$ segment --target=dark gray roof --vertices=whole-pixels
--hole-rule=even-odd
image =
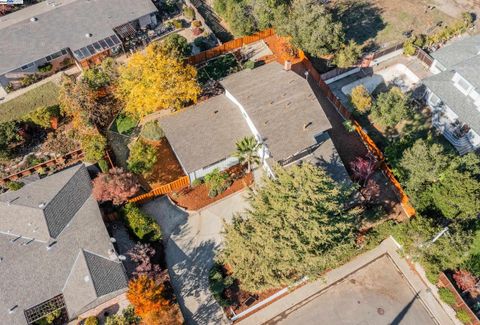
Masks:
[[[317,148],[314,149],[313,152],[296,163],[303,162],[308,162],[318,167],[323,169],[336,181],[341,184],[351,185],[351,180],[339,155],[327,131],[322,137],[319,142],[320,143]]]
[[[29,184],[17,191],[13,191],[0,195],[0,212],[4,211],[6,217],[13,208],[17,211],[17,218],[13,219],[7,217],[1,218],[0,231],[9,232],[16,235],[20,235],[45,241],[47,241],[51,238],[56,238],[67,225],[91,193],[91,181],[86,168],[81,165],[77,165],[62,172]],[[37,215],[36,220],[29,220],[32,214]],[[38,225],[38,229],[35,232],[32,228]],[[26,224],[30,224],[31,228],[25,227]]]
[[[54,2],[55,6],[51,6],[52,1],[43,1],[37,4],[4,16],[0,18],[0,75],[65,48],[69,48],[73,51],[115,34],[112,29],[158,10],[150,0],[59,0]],[[37,21],[29,21],[33,17],[37,17]],[[93,36],[88,38],[84,35],[89,33]]]
[[[331,129],[331,125],[311,88],[306,80],[292,71],[286,71],[279,63],[271,63],[254,69],[246,69],[238,73],[233,74],[225,78],[221,83],[228,92],[242,105],[266,144],[273,157],[277,161],[283,160],[316,143],[315,136],[320,134],[327,130]]]
[[[460,121],[469,125],[475,132],[480,134],[480,113],[475,106],[473,101],[470,97],[463,94],[453,85],[452,78],[455,73],[453,70],[447,70],[423,80],[423,83],[434,93],[451,109],[458,115]]]
[[[169,142],[185,171],[190,173],[223,159],[230,157],[235,151],[235,143],[240,139],[251,134],[247,124],[240,111],[232,102],[223,95],[220,95],[207,100],[196,105],[185,109],[175,114],[163,118],[159,121]]]
[[[84,255],[89,271],[91,275],[97,296],[102,296],[119,290],[127,286],[127,278],[125,272],[124,274],[122,264],[117,261],[113,261],[99,255],[84,250]]]
[[[81,203],[79,207],[77,203],[69,206],[75,212],[68,224],[53,242],[50,238],[49,243],[55,243],[47,249],[48,243],[38,240],[33,240],[8,233],[6,225],[11,224],[16,227],[24,227],[26,232],[33,234],[39,231],[35,225],[35,218],[44,218],[42,214],[28,213],[38,211],[38,208],[27,206],[28,198],[21,195],[17,200],[23,205],[0,203],[0,312],[0,324],[26,324],[24,310],[32,307],[63,293],[70,317],[74,316],[87,305],[93,307],[99,304],[103,295],[110,290],[117,290],[122,287],[126,289],[126,280],[123,268],[116,256],[111,254],[114,249],[105,226],[97,203],[91,195],[84,199],[73,190],[68,192],[70,196],[77,197]],[[25,186],[28,191],[6,192],[10,197],[11,193],[34,195],[30,188],[45,183],[44,192],[39,194],[43,199],[55,201],[55,193],[62,192],[61,188],[68,187],[72,179],[78,179],[73,183],[84,181],[89,188],[91,180],[77,175],[85,175],[85,166],[79,165]],[[52,179],[57,181],[60,189],[54,190]],[[17,304],[17,310],[10,314],[7,310]],[[65,197],[67,204],[72,204],[71,197]],[[38,204],[32,196],[31,206]],[[24,220],[16,223],[9,220]],[[31,217],[25,220],[23,216]],[[36,187],[41,191],[43,187]]]
[[[480,53],[480,35],[473,36],[468,36],[460,40],[454,41],[440,49],[431,53],[431,56],[437,60],[447,69],[448,69],[457,64],[476,56]]]

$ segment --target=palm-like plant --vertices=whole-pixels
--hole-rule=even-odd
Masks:
[[[242,164],[247,164],[247,172],[250,173],[252,165],[260,163],[260,158],[257,152],[259,145],[258,141],[252,136],[248,136],[243,138],[236,143],[236,151],[234,156],[237,157]]]

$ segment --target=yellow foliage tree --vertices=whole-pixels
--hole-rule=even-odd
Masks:
[[[368,91],[363,85],[359,85],[352,89],[351,96],[351,102],[355,109],[360,112],[363,113],[368,111],[372,106],[372,98],[368,92]]]
[[[120,74],[115,93],[116,96],[125,103],[125,111],[129,114],[137,118],[141,118],[158,110],[165,109],[178,109],[183,107],[187,104],[196,102],[201,90],[196,80],[197,70],[193,66],[186,64],[180,59],[159,51],[154,45],[149,45],[144,52],[138,52],[132,55],[128,63],[124,66],[120,67]]]
[[[165,308],[165,306],[171,305],[169,301],[163,297],[164,290],[164,286],[160,284],[156,284],[153,279],[145,275],[142,275],[135,279],[130,280],[128,288],[127,297],[130,302],[134,306],[135,314],[142,317],[154,311],[158,311]]]

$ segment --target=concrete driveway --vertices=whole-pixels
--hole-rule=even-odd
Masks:
[[[209,281],[208,277],[209,271],[213,265],[215,254],[222,242],[223,221],[230,221],[234,213],[243,211],[247,206],[245,191],[234,194],[201,210],[191,214],[185,212],[170,203],[166,197],[159,198],[144,205],[143,209],[148,213],[156,218],[162,228],[166,245],[166,258],[172,283],[187,324],[229,324],[230,322],[227,318],[209,290]]]

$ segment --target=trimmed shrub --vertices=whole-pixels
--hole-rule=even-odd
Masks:
[[[203,183],[202,179],[198,178],[194,180],[191,185],[193,188],[197,187]]]
[[[192,20],[196,18],[195,10],[192,7],[188,6],[183,9],[183,14],[187,19]]]
[[[231,301],[224,298],[224,290],[228,287],[233,284],[233,279],[228,276],[224,278],[221,265],[216,263],[209,272],[210,289],[216,301],[223,307],[227,307],[231,305]]]
[[[42,73],[46,73],[51,71],[53,67],[51,63],[46,63],[43,65],[38,67],[38,71]]]
[[[98,325],[99,323],[99,322],[98,318],[94,316],[89,316],[91,317],[86,318],[84,322],[84,325]]]
[[[353,88],[350,96],[350,100],[355,109],[356,110],[361,113],[365,113],[365,112],[369,111],[372,106],[372,98],[368,92],[368,90],[363,85],[359,85]]]
[[[352,121],[348,120],[346,120],[342,123],[345,128],[348,132],[354,132],[356,129]]]
[[[414,43],[415,39],[414,37],[411,37],[405,41],[403,47],[403,53],[408,56],[412,56],[415,54],[416,50]]]
[[[195,27],[200,27],[202,26],[202,22],[198,20],[196,20],[192,22],[192,26]]]
[[[107,161],[104,159],[102,159],[98,161],[98,165],[100,169],[102,172],[103,173],[108,173],[109,169],[109,167]]]
[[[131,203],[127,203],[123,209],[124,215],[127,225],[139,240],[159,241],[162,238],[161,229],[157,222],[151,217],[138,208],[135,204]]]
[[[141,140],[136,140],[130,147],[130,153],[129,157],[127,161],[128,169],[135,173],[142,174],[151,171],[157,160],[157,153],[155,147]]]
[[[6,183],[6,187],[10,190],[12,191],[16,191],[20,189],[24,186],[24,184],[19,182],[14,181],[10,181]]]
[[[439,295],[442,301],[446,303],[451,306],[452,306],[456,304],[456,298],[454,294],[449,289],[445,288],[439,288]]]
[[[150,121],[143,125],[140,134],[141,137],[146,139],[151,140],[157,141],[161,139],[166,136],[165,135],[163,130],[159,125],[158,121],[154,120],[156,121]]]
[[[44,128],[51,128],[51,122],[52,118],[58,118],[61,114],[59,105],[52,105],[54,106],[41,107],[32,112],[27,115],[24,119]]]
[[[456,317],[464,324],[469,324],[471,321],[469,314],[464,310],[463,309],[458,311],[457,310]]]

